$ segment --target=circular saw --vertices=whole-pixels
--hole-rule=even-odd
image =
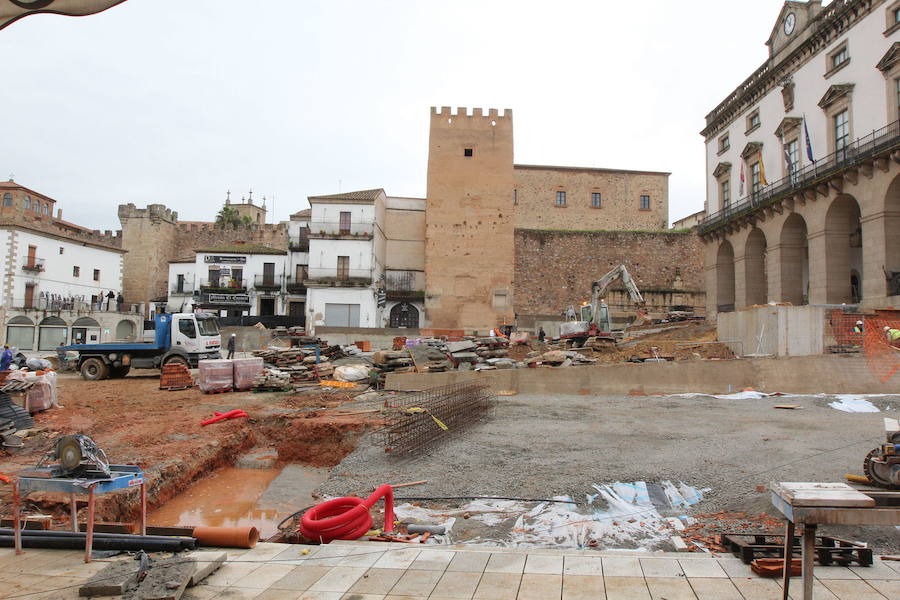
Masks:
[[[870,451],[864,459],[863,469],[865,474],[873,484],[890,489],[900,489],[900,424],[897,419],[885,418],[886,443]]]
[[[76,434],[60,437],[38,466],[42,466],[55,461],[51,467],[52,477],[71,477],[110,478],[110,472],[109,464],[104,452],[89,436],[81,434]]]

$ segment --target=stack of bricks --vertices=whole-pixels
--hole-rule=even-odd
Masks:
[[[407,337],[403,336],[398,336],[393,338],[392,350],[397,351],[404,350],[406,345]]]
[[[192,387],[194,383],[188,367],[182,363],[176,362],[163,365],[160,378],[160,389],[171,390],[186,389]]]

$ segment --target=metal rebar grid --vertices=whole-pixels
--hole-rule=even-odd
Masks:
[[[386,452],[397,454],[410,453],[454,435],[476,423],[492,416],[498,400],[487,384],[470,382],[432,388],[397,400],[392,406],[386,409],[386,425],[381,431]],[[446,431],[439,425],[438,421],[447,427]]]

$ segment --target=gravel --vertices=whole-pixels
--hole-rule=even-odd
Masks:
[[[770,505],[768,492],[757,492],[757,486],[773,481],[842,481],[845,473],[862,473],[863,457],[884,439],[883,417],[893,415],[900,404],[900,396],[871,398],[884,413],[846,413],[827,407],[832,398],[817,396],[776,397],[756,400],[726,400],[714,398],[520,395],[500,398],[495,417],[456,434],[409,458],[386,454],[376,433],[367,435],[354,452],[332,469],[329,479],[317,490],[329,496],[364,495],[378,484],[425,480],[429,483],[396,491],[399,496],[503,496],[543,498],[566,494],[583,500],[592,483],[680,481],[711,490],[693,511],[700,514],[726,510],[777,513]],[[897,547],[897,530],[880,528],[871,535],[883,547]],[[862,540],[866,530],[843,528],[833,534]],[[796,410],[774,409],[777,404],[798,404],[804,408]]]

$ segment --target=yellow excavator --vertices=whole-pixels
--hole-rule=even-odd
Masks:
[[[560,339],[565,340],[570,340],[575,347],[582,347],[590,339],[603,345],[615,344],[617,337],[613,331],[609,308],[605,301],[606,296],[613,284],[620,279],[632,301],[638,308],[639,320],[643,320],[644,314],[643,310],[645,302],[640,292],[624,264],[620,264],[592,284],[591,302],[580,306],[580,316],[571,307],[567,313],[567,320],[560,325]]]

